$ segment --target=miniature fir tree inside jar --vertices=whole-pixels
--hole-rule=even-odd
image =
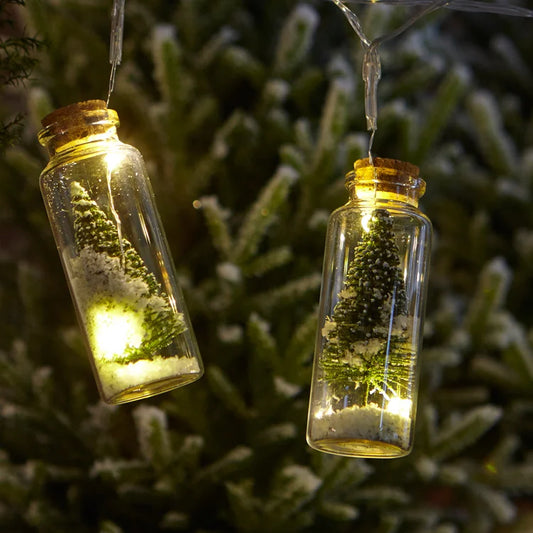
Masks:
[[[390,159],[374,158],[372,162],[367,159],[357,161],[346,179],[350,201],[331,215],[327,232],[317,338],[308,417],[307,440],[313,448],[334,454],[358,457],[390,458],[406,455],[412,448],[417,396],[418,370],[417,358],[420,351],[432,230],[430,221],[418,208],[418,201],[425,191],[425,183],[418,175],[418,168],[408,163]]]
[[[118,115],[101,100],[90,100],[58,109],[43,119],[39,140],[49,150],[50,160],[40,177],[41,189],[48,215],[89,353],[93,370],[102,399],[107,402],[117,404],[151,396],[197,380],[202,375],[203,369],[196,342],[181,292],[177,283],[172,260],[156,208],[151,187],[141,155],[135,148],[121,142],[117,137]]]

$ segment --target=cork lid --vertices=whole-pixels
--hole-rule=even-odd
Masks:
[[[103,100],[87,100],[62,107],[45,116],[41,121],[43,128],[39,133],[39,140],[42,145],[54,150],[64,144],[93,135],[103,134],[118,126],[119,120],[116,111],[109,109]]]
[[[394,171],[398,174],[405,174],[415,178],[419,176],[419,167],[408,162],[394,159],[377,157],[373,157],[371,162],[369,158],[357,160],[354,164],[355,171],[368,167],[372,167],[382,169],[389,169]]]
[[[368,192],[373,190],[373,194],[377,193],[379,197],[404,201],[414,205],[418,205],[418,200],[425,193],[426,185],[425,181],[419,177],[419,169],[416,165],[400,160],[386,158],[374,157],[372,161],[368,158],[357,160],[354,164],[354,170],[346,175],[346,186],[350,193],[359,198],[363,196],[369,196]]]
[[[74,123],[78,121],[78,115],[85,113],[90,113],[96,111],[107,111],[106,103],[102,100],[88,100],[82,102],[74,103],[55,110],[44,117],[41,121],[43,128],[45,128],[57,123]]]

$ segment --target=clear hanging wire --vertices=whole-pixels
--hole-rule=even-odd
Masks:
[[[379,53],[379,46],[389,40],[394,39],[409,28],[422,17],[432,12],[453,2],[453,0],[433,0],[430,2],[419,2],[420,5],[427,4],[424,8],[420,10],[411,17],[402,25],[398,28],[390,33],[371,40],[365,35],[359,19],[356,14],[351,11],[342,0],[332,0],[341,10],[360,39],[364,49],[363,63],[362,68],[362,77],[365,84],[365,112],[367,124],[367,129],[372,132],[371,144],[377,127],[377,116],[378,112],[377,99],[377,92],[378,84],[381,78],[381,65]]]
[[[109,105],[110,98],[115,86],[115,80],[117,68],[121,62],[122,56],[122,52],[124,25],[125,0],[113,0],[111,19],[110,50],[109,60],[111,67],[108,91],[106,105]]]
[[[533,17],[533,10],[512,4],[509,0],[498,0],[494,1],[488,0],[452,0],[447,3],[448,8],[462,11],[490,13],[497,14],[524,17]],[[407,7],[428,6],[434,2],[431,0],[345,0],[349,4],[381,4],[403,6]]]
[[[402,25],[388,34],[379,37],[373,40],[369,39],[365,34],[359,19],[355,13],[348,8],[342,0],[332,0],[343,13],[361,41],[364,51],[362,69],[362,76],[365,86],[365,113],[367,125],[367,130],[371,132],[369,141],[368,156],[372,162],[372,147],[377,129],[378,113],[377,92],[379,82],[381,78],[381,63],[379,53],[379,46],[385,42],[395,38],[407,30],[422,17],[436,10],[451,4],[455,0],[432,0],[428,2],[418,1],[416,5],[425,5],[425,7],[414,14]]]

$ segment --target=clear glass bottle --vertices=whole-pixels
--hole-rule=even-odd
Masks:
[[[117,137],[118,115],[99,99],[69,105],[53,112],[43,119],[38,141],[49,151],[50,160],[40,177],[41,191],[86,344],[101,397],[107,403],[118,404],[152,396],[197,380],[203,374],[203,367],[185,304],[177,282],[172,260],[154,201],[153,194],[141,154],[132,146],[122,143]]]
[[[307,439],[310,446],[321,451],[344,456],[384,458],[399,457],[409,453],[412,446],[417,399],[418,377],[417,360],[421,345],[432,230],[430,221],[418,208],[418,201],[425,191],[425,183],[418,175],[418,167],[398,160],[374,158],[372,163],[367,159],[356,161],[353,171],[345,176],[350,201],[331,215],[327,233],[315,355],[308,416]]]

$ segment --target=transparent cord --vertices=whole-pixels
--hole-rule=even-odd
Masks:
[[[514,16],[525,17],[533,17],[533,10],[517,6],[509,5],[509,0],[489,2],[485,0],[455,0],[449,3],[448,7],[452,9],[471,12],[480,12]],[[349,4],[378,4],[395,5],[409,7],[429,5],[433,3],[433,0],[345,0]]]
[[[121,62],[122,56],[122,51],[124,24],[125,0],[113,0],[113,5],[111,19],[110,51],[109,60],[111,67],[108,91],[106,105],[109,105],[110,98],[115,86],[115,80],[117,68]]]
[[[349,9],[342,0],[331,0],[344,14],[362,43],[364,50],[362,69],[362,76],[365,86],[365,113],[367,125],[367,130],[371,132],[369,141],[368,156],[372,163],[372,148],[377,126],[378,109],[377,98],[378,85],[381,78],[381,63],[379,53],[379,46],[389,40],[394,39],[409,28],[422,17],[442,7],[452,4],[455,0],[443,0],[419,1],[413,0],[418,5],[426,5],[426,7],[417,12],[402,25],[390,33],[371,40],[365,35],[359,19],[355,13]],[[410,3],[406,2],[390,2],[393,3]]]

